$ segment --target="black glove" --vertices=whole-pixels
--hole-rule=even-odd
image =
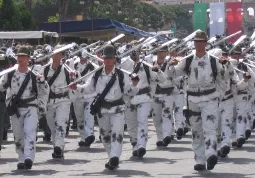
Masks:
[[[159,68],[152,68],[152,71],[157,72],[159,71]]]

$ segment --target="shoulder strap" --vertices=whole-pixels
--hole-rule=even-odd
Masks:
[[[150,84],[150,71],[148,66],[147,65],[143,65],[147,78],[148,84]]]
[[[89,70],[94,70],[94,66],[90,63],[88,63],[83,71],[82,70],[81,76],[82,76],[86,75]]]
[[[210,60],[212,71],[213,76],[215,81],[216,81],[217,73],[216,59],[214,57],[210,56]]]
[[[95,88],[99,77],[101,74],[103,70],[103,68],[101,68],[101,69],[96,72],[95,71],[94,80],[94,86]]]
[[[167,62],[164,62],[161,68],[161,72],[162,70],[164,72],[166,68],[167,64]]]
[[[15,70],[13,71],[9,73],[8,72],[7,81],[7,87],[10,87],[11,88],[12,77],[14,76]]]
[[[37,97],[38,93],[36,81],[36,75],[35,74],[31,72],[32,84],[32,90],[36,95]]]
[[[77,70],[78,64],[78,62],[74,64],[74,69]]]
[[[50,68],[50,65],[49,65],[47,66],[46,66],[44,70],[44,74],[45,80],[47,80],[47,76]]]
[[[32,71],[28,72],[19,90],[17,94],[15,100],[16,98],[16,101],[20,100],[21,97],[24,92],[24,91],[28,84],[31,76],[31,72]]]
[[[116,68],[117,76],[118,74],[119,85],[122,93],[124,93],[124,74],[120,69]]]
[[[101,94],[100,93],[100,97],[101,101],[104,100],[105,97],[115,82],[116,80],[117,72],[115,72],[108,83],[107,84],[105,88]]]
[[[190,75],[190,71],[191,73],[190,69],[191,71],[190,66],[191,65],[193,58],[193,56],[192,56],[188,58],[187,57],[184,70],[186,74],[186,75]]]
[[[59,67],[55,72],[48,82],[48,85],[51,86],[54,82],[60,73],[61,71],[62,65],[59,66]],[[46,68],[45,69],[46,71]],[[44,72],[45,74],[45,71]],[[47,76],[47,75],[46,74],[46,76]]]
[[[66,78],[67,85],[71,84],[70,83],[70,80],[69,73],[65,67],[64,70]]]

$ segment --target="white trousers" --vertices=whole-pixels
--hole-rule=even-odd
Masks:
[[[102,114],[102,118],[98,118],[98,122],[100,130],[100,134],[102,139],[103,144],[108,154],[109,159],[110,158],[115,157],[120,157],[122,150],[123,141],[124,123],[124,112],[120,112],[122,113],[112,114]]]
[[[85,139],[89,136],[94,135],[94,116],[90,114],[90,106],[93,100],[93,98],[92,98],[85,101],[83,100],[85,99],[78,99],[74,102],[73,103],[75,113],[77,120],[77,125],[78,129],[81,139],[81,141],[85,141]]]
[[[181,128],[183,129],[185,126],[185,121],[186,119],[183,114],[184,100],[185,100],[184,98],[184,94],[177,94],[176,96],[175,94],[174,105],[174,114],[175,128],[177,131],[180,127]]]
[[[129,134],[132,142],[136,141],[137,142],[136,146],[133,147],[133,150],[137,150],[140,148],[145,148],[146,150],[146,146],[148,139],[148,120],[150,116],[151,116],[153,112],[151,106],[152,108],[152,103],[150,102],[146,103],[142,103],[137,105],[130,105],[130,107],[128,109],[128,114],[129,118],[126,118],[126,121],[128,129]]]
[[[226,146],[231,146],[232,126],[232,125],[234,114],[234,99],[233,98],[223,101],[221,101],[219,105],[219,122],[220,126],[221,140],[221,147]]]
[[[33,161],[34,161],[36,149],[36,136],[38,117],[38,112],[36,107],[30,107],[26,108],[21,108],[19,109],[20,113],[20,118],[15,115],[11,116],[12,127],[14,136],[14,140],[16,147],[16,151],[18,155],[18,162],[20,163],[24,163],[24,160],[29,158]]]
[[[237,112],[236,121],[236,139],[238,139],[242,137],[245,137],[245,131],[247,127],[248,124],[248,128],[249,127],[251,120],[250,112],[251,104],[250,99],[248,95],[237,95],[236,98],[236,114]]]
[[[173,111],[173,107],[174,99],[172,95],[168,96],[164,96],[163,98],[154,98],[154,102],[152,103],[153,115],[153,119],[154,125],[156,129],[157,139],[159,141],[163,141],[164,138],[168,136],[171,136],[173,127],[172,129]]]
[[[70,108],[71,102],[61,102],[57,104],[49,104],[47,107],[47,112],[46,116],[47,122],[49,126],[50,127],[52,140],[54,147],[58,146],[59,147],[63,150],[64,150],[65,143],[64,140],[66,133],[66,129],[69,119]]]
[[[217,155],[216,151],[217,149],[216,128],[217,121],[218,117],[218,99],[215,99],[205,102],[194,103],[189,101],[189,108],[192,112],[192,115],[190,119],[191,128],[192,130],[193,140],[192,147],[193,145],[193,150],[195,154],[195,158],[196,164],[205,164],[207,159],[211,156],[213,155]]]

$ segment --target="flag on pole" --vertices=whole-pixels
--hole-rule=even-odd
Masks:
[[[194,31],[199,29],[205,31],[206,31],[207,27],[207,14],[208,4],[202,3],[195,3],[194,6],[194,16],[193,20],[194,24]]]
[[[225,5],[222,1],[222,3],[210,3],[210,37],[214,37],[216,34],[223,35],[225,32]]]
[[[242,6],[242,2],[229,2],[226,4],[227,22],[227,34],[229,35],[241,30],[242,30]],[[242,35],[240,34],[234,37],[229,39],[230,42],[234,42]]]

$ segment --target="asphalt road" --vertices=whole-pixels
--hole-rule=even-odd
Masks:
[[[45,178],[50,177],[56,177],[60,178],[71,177],[129,177],[153,177],[162,178],[160,177],[173,178],[209,177],[218,178],[255,178],[255,137],[253,135],[241,149],[232,149],[230,155],[226,158],[218,160],[219,162],[212,171],[208,171],[198,172],[193,170],[194,162],[193,157],[194,157],[191,145],[191,132],[181,140],[179,141],[174,140],[167,148],[158,149],[155,144],[156,142],[156,134],[152,121],[149,121],[149,139],[147,147],[147,153],[143,159],[132,158],[132,148],[127,133],[125,133],[123,151],[120,160],[120,165],[117,170],[111,171],[105,169],[104,165],[107,160],[107,155],[102,144],[98,139],[98,128],[96,128],[96,142],[88,149],[80,149],[78,146],[79,137],[77,131],[70,131],[70,135],[66,138],[65,159],[59,160],[53,160],[51,156],[53,148],[51,144],[42,141],[42,132],[37,133],[39,134],[36,157],[32,170],[16,170],[17,159],[17,155],[15,152],[15,147],[13,141],[13,136],[10,131],[8,141],[4,143],[0,159],[0,177],[41,177]]]

